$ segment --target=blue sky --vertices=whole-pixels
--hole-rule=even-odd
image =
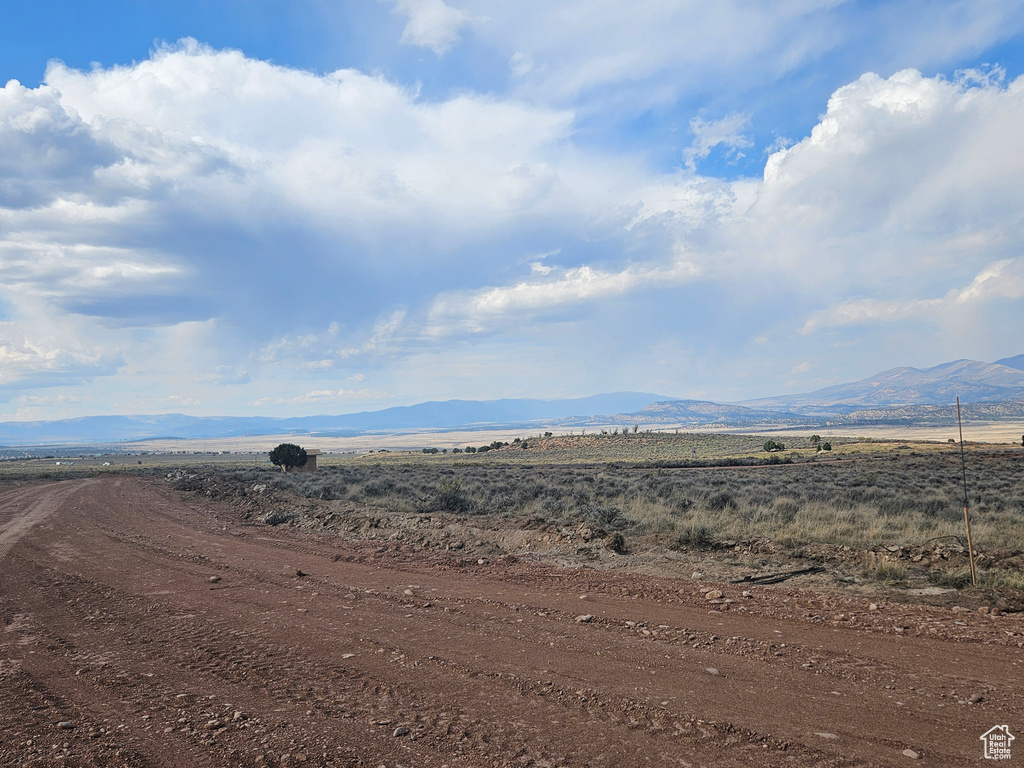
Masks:
[[[991,360],[1024,352],[1024,2],[613,2],[532,0],[192,1],[170,4],[120,2],[20,4],[7,12],[0,39],[0,255],[0,419],[47,419],[106,413],[300,414],[349,412],[444,398],[571,397],[620,389],[729,401],[808,390],[901,365],[923,367],[962,357]]]

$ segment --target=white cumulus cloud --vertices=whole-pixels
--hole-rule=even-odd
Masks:
[[[439,56],[447,52],[458,39],[460,30],[471,20],[465,11],[449,6],[442,0],[396,0],[393,11],[407,17],[407,22],[401,38],[402,42],[431,49]]]

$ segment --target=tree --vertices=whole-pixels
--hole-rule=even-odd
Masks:
[[[767,452],[781,451],[785,449],[784,443],[773,441],[775,440],[766,440],[762,448]]]
[[[307,461],[307,455],[306,450],[297,445],[288,443],[284,443],[279,445],[269,453],[269,458],[272,464],[282,467],[282,471],[287,472],[290,468],[294,468],[304,466]]]

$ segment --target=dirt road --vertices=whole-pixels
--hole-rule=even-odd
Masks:
[[[500,560],[488,562],[415,552],[405,544],[373,545],[241,522],[228,507],[187,501],[156,481],[110,477],[0,492],[0,765],[133,766],[578,766],[736,766],[983,765],[981,735],[996,724],[1024,733],[1024,622],[1021,617],[882,603],[778,587],[748,588],[573,570]]]

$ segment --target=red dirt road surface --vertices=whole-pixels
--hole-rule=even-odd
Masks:
[[[1019,615],[988,615],[945,607],[913,606],[805,591],[786,585],[748,588],[576,569],[558,569],[501,558],[491,562],[420,552],[398,543],[386,546],[243,522],[228,506],[189,500],[155,480],[109,477],[0,491],[0,766],[376,766],[415,768],[470,766],[961,766],[983,764],[981,734],[1003,723],[1024,742],[1024,624]]]

